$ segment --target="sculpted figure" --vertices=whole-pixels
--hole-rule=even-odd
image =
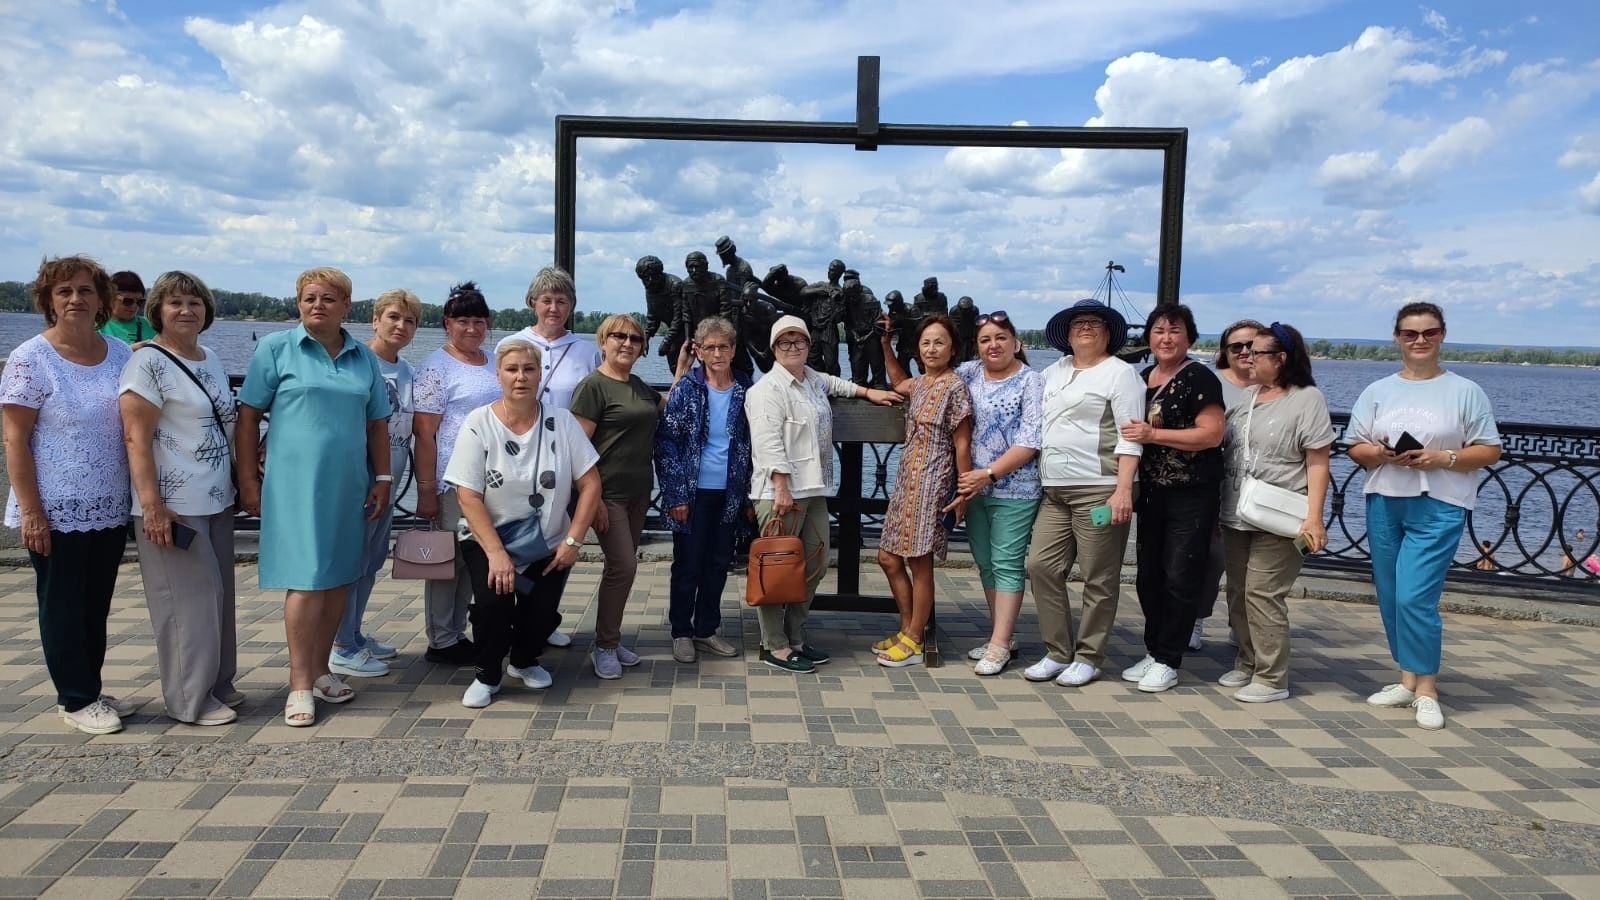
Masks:
[[[679,333],[686,336],[692,335],[699,322],[706,317],[724,315],[730,303],[737,295],[729,290],[727,281],[721,276],[710,271],[707,257],[699,251],[693,251],[686,256],[685,265],[688,277],[681,282],[679,287],[681,295],[679,323]]]
[[[922,371],[920,361],[917,357],[916,337],[918,328],[925,314],[919,310],[908,307],[900,291],[892,289],[885,297],[889,315],[895,332],[894,351],[896,358],[905,371],[910,372],[913,361],[917,362],[918,370]]]
[[[659,354],[674,362],[685,337],[679,330],[679,307],[681,303],[681,278],[664,272],[664,265],[660,259],[648,254],[637,261],[635,271],[644,288],[647,312],[646,317],[646,339],[656,336],[664,327],[666,331],[663,342],[659,345]]]
[[[950,314],[956,328],[956,354],[954,362],[958,364],[976,358],[977,354],[976,344],[978,311],[971,296],[961,296]]]
[[[845,269],[841,271],[842,281],[841,294],[846,312],[846,329],[853,382],[870,387],[887,387],[887,379],[882,347],[877,331],[879,318],[883,315],[882,307],[870,288],[861,283],[859,274],[855,270]],[[833,273],[833,264],[830,264],[830,279]]]
[[[845,263],[841,260],[837,259],[832,259],[829,264],[827,271],[827,280],[830,285],[835,288],[841,288],[841,278],[843,273],[847,271]]]
[[[738,337],[734,361],[735,369],[750,372],[753,366],[765,372],[771,369],[773,361],[769,340],[770,328],[783,313],[772,298],[761,294],[756,283],[752,281],[745,284],[738,299],[731,307],[730,321],[734,324]]]
[[[945,294],[939,291],[937,278],[931,276],[924,279],[922,291],[914,299],[914,306],[925,315],[934,313],[948,315],[949,310],[948,300]]]
[[[809,303],[806,294],[808,286],[802,277],[789,274],[786,264],[781,263],[770,268],[766,277],[761,281],[761,285],[783,313],[800,317],[807,320],[809,325]]]
[[[738,256],[736,246],[730,237],[725,235],[718,238],[715,243],[715,249],[720,261],[725,265],[725,278],[735,291],[742,291],[744,283],[759,281],[754,275],[752,268],[748,262]]]

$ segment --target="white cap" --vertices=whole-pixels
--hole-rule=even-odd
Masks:
[[[769,343],[775,344],[781,334],[787,331],[800,331],[809,341],[809,330],[804,320],[796,316],[786,315],[778,319],[772,327]]]

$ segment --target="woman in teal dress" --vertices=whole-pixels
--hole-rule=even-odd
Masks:
[[[314,698],[338,704],[354,698],[353,690],[329,670],[328,659],[350,586],[360,576],[364,522],[387,511],[392,480],[386,420],[392,411],[377,356],[340,327],[351,307],[351,279],[335,268],[315,268],[300,274],[296,293],[301,325],[260,339],[239,394],[240,408],[236,434],[240,506],[261,517],[259,586],[287,590],[285,618],[289,651],[290,687],[284,718],[288,726],[310,726],[315,720]],[[260,451],[259,422],[269,412],[271,432],[264,483],[257,464]]]

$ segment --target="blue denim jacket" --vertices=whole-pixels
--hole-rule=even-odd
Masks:
[[[663,514],[676,506],[693,504],[700,464],[700,452],[709,434],[708,409],[708,388],[703,366],[696,365],[671,393],[657,431],[654,458]],[[750,429],[745,410],[745,397],[750,385],[749,377],[735,371],[729,421],[718,425],[727,429],[730,436],[727,487],[721,522],[727,524],[739,521],[741,509],[749,503],[752,466]],[[689,526],[675,521],[668,515],[665,520],[673,532],[688,533]]]

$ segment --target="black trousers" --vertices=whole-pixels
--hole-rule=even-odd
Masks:
[[[571,569],[559,569],[543,575],[551,556],[523,568],[521,574],[532,582],[531,590],[505,594],[496,593],[488,585],[489,564],[487,556],[475,540],[462,540],[457,545],[472,583],[473,597],[470,615],[476,650],[476,676],[478,681],[489,686],[499,685],[508,655],[511,665],[521,668],[537,665],[550,635],[562,622],[559,604]]]
[[[672,637],[707,638],[715,634],[721,625],[721,597],[732,561],[737,523],[721,524],[726,494],[723,490],[697,490],[692,504],[689,533],[674,532],[673,537],[673,561],[671,566],[668,616]]]
[[[1179,669],[1196,619],[1206,602],[1206,573],[1212,535],[1218,521],[1220,485],[1169,487],[1142,483],[1136,503],[1137,521],[1137,595],[1146,620],[1144,637],[1147,653],[1159,662]]]
[[[72,713],[97,701],[102,692],[101,670],[106,656],[108,615],[119,567],[127,541],[127,528],[120,527],[82,532],[50,531],[51,551],[48,557],[29,551],[35,573],[41,637],[47,669],[57,693],[57,703]]]

